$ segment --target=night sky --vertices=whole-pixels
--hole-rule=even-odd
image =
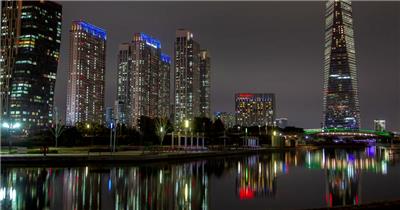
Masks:
[[[211,71],[212,81],[211,85],[212,111],[234,111],[234,92],[245,92],[275,93],[277,101],[277,117],[289,117],[289,124],[307,128],[319,128],[322,120],[323,57],[324,47],[324,18],[325,2],[145,2],[60,2],[63,6],[63,18],[61,56],[57,78],[55,104],[65,114],[69,56],[69,29],[72,20],[84,20],[107,30],[106,87],[106,107],[114,104],[116,92],[117,58],[118,44],[132,40],[133,32],[144,32],[160,40],[162,44],[163,51],[173,57],[173,47],[176,28],[186,28],[192,30],[195,39],[205,48],[209,50],[212,58]],[[400,130],[400,2],[353,2],[353,12],[361,114],[361,127],[372,128],[374,119],[387,119],[387,129]]]

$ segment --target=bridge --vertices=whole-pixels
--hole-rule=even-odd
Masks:
[[[385,131],[379,131],[364,129],[360,129],[358,130],[346,129],[330,128],[328,129],[304,129],[305,136],[306,135],[307,135],[319,137],[345,137],[366,138],[388,138],[392,136],[391,132]]]

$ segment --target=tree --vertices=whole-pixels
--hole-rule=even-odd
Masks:
[[[163,141],[165,136],[168,131],[169,127],[168,126],[168,120],[165,118],[157,118],[155,121],[155,127],[157,136],[160,138],[160,145],[162,145]]]
[[[58,140],[62,133],[63,133],[65,129],[64,125],[61,124],[61,119],[59,119],[57,107],[55,107],[54,110],[55,119],[51,129],[50,130],[52,134],[55,138],[55,147],[58,147]]]
[[[140,116],[140,117],[138,121],[140,134],[144,141],[148,141],[148,140],[152,141],[156,139],[158,139],[156,132],[155,125],[155,120],[150,118],[146,116]]]

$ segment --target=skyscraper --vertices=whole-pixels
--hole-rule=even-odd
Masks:
[[[191,120],[200,115],[200,80],[199,57],[199,44],[193,39],[193,33],[185,29],[179,29],[176,31],[175,50],[175,67],[174,74],[175,80],[174,84],[175,92],[175,109],[174,114],[175,126],[178,128],[182,127],[184,120]]]
[[[105,69],[106,32],[105,30],[83,21],[73,21],[70,32],[70,60],[67,99],[67,108],[66,119],[67,125],[74,125],[79,122],[82,123],[94,123],[103,124],[104,120],[104,113]]]
[[[357,73],[354,40],[353,23],[351,2],[346,0],[329,0],[326,4],[325,48],[324,77],[324,90],[323,101],[324,109],[323,113],[324,123],[324,127],[329,128],[334,128],[357,129],[360,127],[360,112],[358,96]]]
[[[201,50],[200,53],[199,57],[200,65],[199,63],[200,73],[200,116],[203,117],[211,118],[211,91],[210,93],[211,87],[210,88],[211,83],[211,74],[210,69],[211,67],[210,62],[210,58],[209,54],[207,50]]]
[[[136,127],[141,116],[151,117],[150,118],[162,117],[169,118],[170,90],[170,66],[171,60],[168,55],[161,53],[161,42],[158,40],[144,33],[135,33],[132,42],[120,44],[118,58],[118,81],[117,98],[120,108],[122,119],[120,123],[125,124],[130,127]]]
[[[164,118],[169,119],[170,117],[170,85],[171,63],[171,57],[166,54],[162,53],[161,54],[161,63],[159,77],[158,82],[159,80],[159,92],[158,97],[159,95],[158,109],[159,113],[158,116]]]
[[[263,126],[265,125],[270,126],[274,125],[275,117],[275,95],[270,93],[236,93],[235,96],[235,104],[236,124],[243,126]]]
[[[62,6],[54,2],[48,1],[19,1],[2,1],[1,14],[1,53],[0,62],[1,66],[0,70],[1,108],[2,122],[7,124],[11,127],[15,127],[16,124],[22,125],[23,130],[30,132],[36,129],[41,129],[48,128],[53,121],[54,97],[54,93],[57,71],[61,38],[61,32]]]

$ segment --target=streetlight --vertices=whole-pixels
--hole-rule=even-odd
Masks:
[[[245,134],[244,145],[243,146],[248,143],[247,141],[247,137],[248,129],[246,126],[245,130]]]
[[[187,145],[187,131],[189,127],[189,120],[186,119],[184,122],[185,132],[185,145],[184,143],[186,149]]]
[[[7,130],[10,135],[11,131],[11,130],[18,129],[21,127],[21,123],[17,122],[13,124],[12,123],[4,122],[3,121],[2,127],[7,129]],[[9,150],[11,153],[11,138],[9,137],[8,136],[9,140]]]

